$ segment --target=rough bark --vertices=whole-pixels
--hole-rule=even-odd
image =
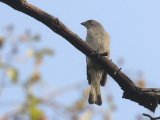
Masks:
[[[102,57],[98,56],[100,55],[93,54],[94,50],[85,43],[78,35],[73,32],[68,28],[57,18],[30,4],[22,0],[0,0],[0,2],[4,3],[8,5],[14,9],[26,14],[37,20],[41,22],[47,26],[53,31],[64,38],[76,48],[84,54],[92,59],[94,59],[98,64],[104,68],[107,72],[118,84],[124,92],[123,94],[123,98],[132,100],[133,101],[139,103],[139,105],[143,106],[154,112],[158,104],[160,104],[160,89],[152,88],[141,88],[136,86],[129,77],[122,72],[112,61],[107,60]]]

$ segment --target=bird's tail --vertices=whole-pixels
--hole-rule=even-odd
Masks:
[[[102,104],[101,96],[100,87],[100,78],[99,74],[95,73],[92,75],[91,76],[91,88],[88,101],[90,105],[91,104],[95,104],[100,105]]]

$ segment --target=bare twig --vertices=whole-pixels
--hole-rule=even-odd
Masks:
[[[95,51],[85,43],[78,35],[74,33],[68,28],[57,18],[51,15],[32,5],[26,2],[21,2],[24,0],[0,0],[0,2],[2,2],[8,5],[16,10],[20,11],[36,19],[44,24],[50,28],[50,29],[64,38],[75,47],[84,54],[92,59],[96,62],[107,71],[107,72],[119,85],[124,92],[123,94],[123,98],[129,99],[133,101],[138,103],[143,106],[154,112],[158,104],[160,104],[160,89],[150,88],[140,88],[136,86],[135,85],[128,76],[126,76],[122,71],[118,71],[120,70],[112,61],[104,59],[103,57],[93,57],[92,54]],[[117,72],[117,74],[113,74],[116,72]]]
[[[151,120],[156,120],[160,119],[160,117],[153,118],[153,117],[147,114],[143,113],[143,115],[149,117],[150,119]]]

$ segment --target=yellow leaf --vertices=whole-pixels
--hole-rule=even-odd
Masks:
[[[79,120],[92,120],[93,115],[93,111],[89,110],[85,111],[80,117]]]
[[[0,37],[0,48],[3,46],[4,42],[4,38],[2,37]]]
[[[7,71],[7,72],[8,77],[13,81],[11,82],[16,83],[18,80],[18,71],[14,68],[9,68]]]
[[[30,112],[30,114],[31,120],[42,120],[40,119],[44,118],[44,114],[43,111],[36,107],[31,107]]]
[[[27,52],[27,56],[29,57],[33,57],[34,53],[35,52],[31,49],[30,48]]]

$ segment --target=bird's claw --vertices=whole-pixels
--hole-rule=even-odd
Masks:
[[[108,52],[103,52],[105,53],[100,53],[100,56],[108,56]]]
[[[108,52],[101,53],[100,54],[98,50],[95,50],[90,54],[94,57],[99,57],[108,56]]]
[[[99,50],[94,50],[91,54],[91,56],[95,57],[99,57],[100,55],[98,51]]]

